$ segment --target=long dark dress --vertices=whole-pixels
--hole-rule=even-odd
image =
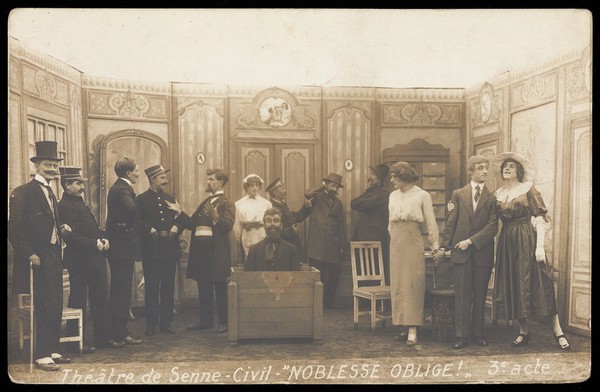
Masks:
[[[536,217],[541,216],[548,222],[547,210],[539,192],[532,186],[527,190],[528,184],[524,183],[520,187],[524,191],[513,199],[514,193],[508,197],[506,189],[500,188],[496,192],[498,212],[503,224],[498,243],[496,261],[494,285],[494,299],[497,309],[503,309],[506,320],[512,320],[537,316],[550,316],[557,313],[554,288],[551,271],[546,261],[538,263],[535,258],[537,234],[531,220],[532,216]]]

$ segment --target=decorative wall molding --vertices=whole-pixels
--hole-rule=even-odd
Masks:
[[[420,88],[406,89],[384,88],[376,88],[376,99],[379,101],[442,101],[457,101],[462,102],[465,98],[465,89],[438,89]]]
[[[229,97],[252,98],[263,91],[270,90],[276,90],[287,91],[297,99],[306,99],[304,100],[318,99],[322,99],[322,90],[320,86],[249,86],[240,85],[236,86],[229,86]]]
[[[230,114],[230,118],[231,130],[238,129],[276,129],[287,130],[291,129],[310,130],[320,129],[320,101],[308,101],[304,103],[299,102],[295,96],[288,91],[274,87],[262,91],[255,95],[252,99],[246,98],[230,98],[231,109]]]
[[[68,106],[68,85],[66,81],[57,77],[46,71],[26,63],[22,63],[23,79],[23,87],[26,92],[30,94],[52,103],[56,103],[64,106]]]
[[[510,94],[511,111],[539,104],[552,100],[556,98],[557,91],[558,75],[557,71],[552,72],[540,75],[535,75],[523,81],[510,86]]]
[[[202,98],[180,97],[176,97],[177,105],[177,116],[180,116],[185,113],[186,110],[192,106],[197,105],[200,107],[204,107],[206,105],[214,107],[219,115],[224,118],[224,108],[225,100],[221,98]]]
[[[131,91],[121,92],[111,92],[87,90],[88,98],[88,113],[91,115],[110,116],[126,118],[140,118],[152,120],[159,120],[166,121],[168,117],[167,97],[158,95],[135,94]]]
[[[351,102],[345,101],[326,101],[326,107],[327,109],[326,116],[328,119],[332,117],[336,111],[342,108],[346,110],[349,115],[353,109],[359,110],[367,119],[371,119],[372,113],[371,102],[365,101],[355,101]]]
[[[84,74],[82,76],[82,88],[122,91],[130,91],[144,93],[150,93],[171,95],[171,83],[165,82],[158,83],[138,81],[125,80],[102,77],[97,77]]]
[[[50,56],[27,47],[14,38],[9,36],[9,53],[14,56],[28,61],[48,71],[56,74],[78,85],[81,84],[82,73],[76,69],[65,63],[61,62]]]
[[[308,132],[286,131],[268,131],[246,130],[240,130],[235,132],[235,136],[240,138],[263,139],[293,140],[310,140],[316,138],[316,132]]]
[[[451,103],[410,102],[404,103],[381,103],[381,122],[382,126],[443,126],[460,127],[462,115],[461,112],[462,105],[459,103]]]
[[[323,87],[322,95],[323,99],[348,100],[368,100],[370,101],[375,100],[375,88],[361,87]]]
[[[583,52],[588,51],[590,47],[587,47],[573,50],[558,56],[551,60],[532,67],[516,68],[492,77],[485,81],[494,85],[497,89],[505,86],[509,84],[518,82],[535,74],[541,74],[564,65],[571,62],[579,60],[582,56]],[[477,95],[481,88],[482,84],[478,84],[465,89],[466,97],[471,97]]]
[[[590,47],[583,51],[581,58],[576,61],[566,65],[567,91],[567,96],[569,100],[575,100],[583,98],[591,98],[592,86],[591,88],[592,78],[592,62],[591,58]]]
[[[503,100],[503,90],[497,90],[492,88],[491,84],[485,83],[480,90],[479,97],[466,101],[470,108],[470,120],[472,128],[483,127],[500,121],[501,117]]]
[[[171,84],[172,94],[175,96],[212,97],[227,97],[229,90],[229,86],[224,84],[207,84],[185,83],[179,83],[173,82]]]
[[[18,58],[17,60],[14,56],[9,56],[9,67],[8,71],[9,83],[10,88],[20,91],[21,87],[20,86],[20,73],[21,75]]]

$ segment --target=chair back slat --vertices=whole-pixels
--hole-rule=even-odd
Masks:
[[[385,279],[384,275],[381,243],[378,241],[351,241],[351,259],[353,279],[353,288],[364,286],[366,282],[377,285],[385,286]]]

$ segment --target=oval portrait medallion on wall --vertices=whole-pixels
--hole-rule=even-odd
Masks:
[[[260,119],[266,124],[273,127],[281,127],[287,125],[291,118],[292,110],[290,104],[282,98],[275,98],[271,97],[264,100],[261,104],[259,110]]]

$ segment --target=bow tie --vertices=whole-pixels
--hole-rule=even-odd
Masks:
[[[256,195],[249,195],[249,198],[252,199],[256,199]]]

